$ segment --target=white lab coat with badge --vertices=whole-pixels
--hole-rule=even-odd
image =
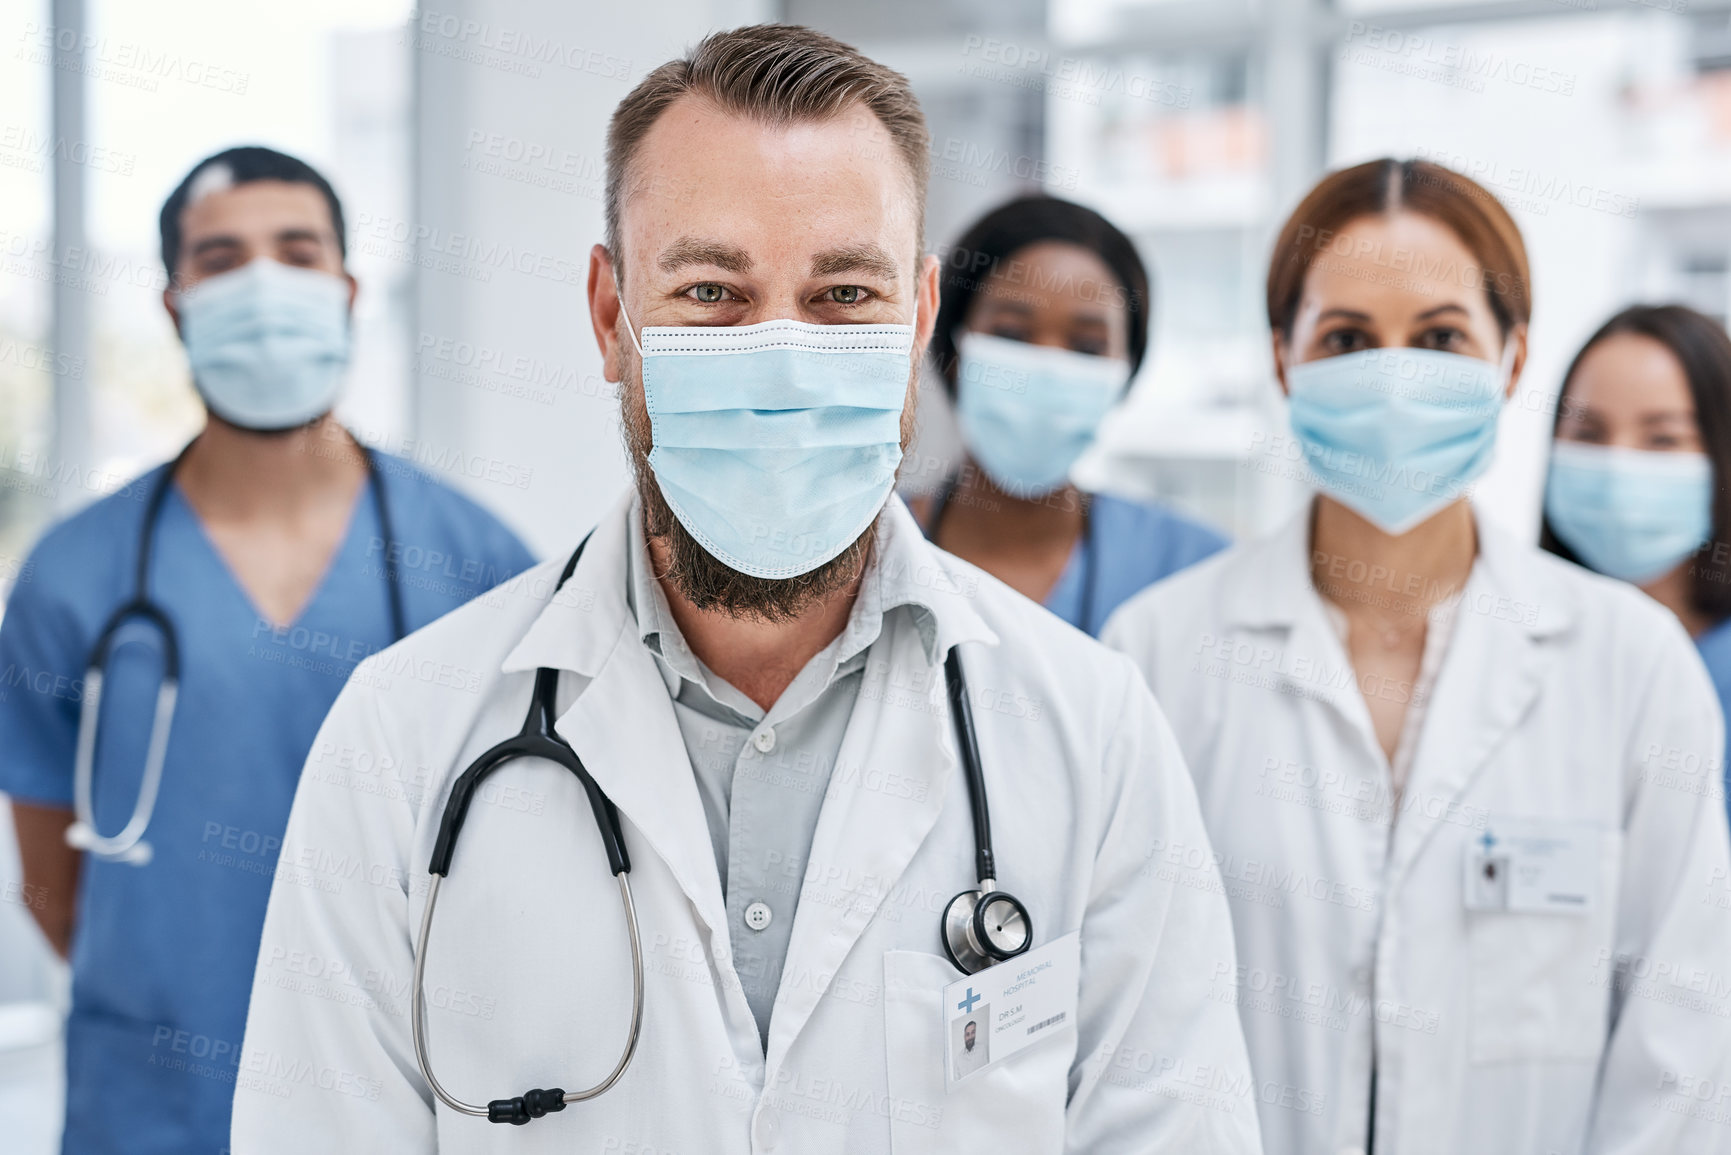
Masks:
[[[1272,537],[1238,546],[1140,594],[1116,614],[1104,638],[1138,662],[1171,719],[1194,777],[1232,907],[1240,963],[1236,986],[1270,1155],[1328,1155],[1365,1150],[1375,1050],[1376,1155],[1628,1155],[1731,1151],[1730,911],[1716,901],[1731,855],[1719,779],[1723,721],[1706,674],[1675,618],[1640,593],[1543,554],[1478,519],[1480,547],[1429,702],[1397,812],[1386,759],[1373,734],[1362,686],[1310,580],[1308,513]],[[1486,834],[1499,864],[1543,885],[1480,892]]]
[[[316,740],[293,807],[262,940],[234,1106],[234,1152],[617,1152],[639,1155],[793,1153],[1256,1152],[1259,1148],[1244,1042],[1232,1005],[1208,998],[1211,978],[1234,968],[1229,914],[1209,855],[1189,869],[1155,868],[1153,846],[1207,847],[1193,789],[1165,721],[1131,664],[924,539],[900,500],[891,498],[880,532],[900,535],[889,555],[929,588],[941,647],[933,666],[909,614],[885,617],[826,794],[805,879],[786,880],[800,900],[765,1051],[730,957],[724,901],[701,801],[666,689],[625,603],[629,502],[602,520],[563,592],[552,595],[564,558],[545,563],[362,664]],[[556,726],[621,812],[647,968],[642,1035],[632,1066],[608,1093],[520,1127],[497,1125],[437,1105],[415,1062],[408,1013],[413,942],[426,899],[429,856],[452,780],[481,752],[522,728],[536,667],[562,669]],[[546,761],[517,761],[487,779],[470,811],[436,910],[426,975],[432,1072],[456,1097],[477,1104],[540,1087],[587,1088],[612,1068],[627,1031],[632,980],[625,922],[587,800],[574,776]],[[1067,1024],[950,1087],[943,988],[962,976],[940,953],[939,914],[951,896],[974,885],[972,825],[945,697],[941,649],[960,644],[990,798],[999,883],[1029,907],[1037,949],[1079,932],[1080,977]]]

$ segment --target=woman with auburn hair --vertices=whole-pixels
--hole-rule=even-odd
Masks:
[[[1588,573],[1502,532],[1475,511],[1471,490],[1491,460],[1499,413],[1523,369],[1531,304],[1526,254],[1516,226],[1493,196],[1463,176],[1425,161],[1380,160],[1331,173],[1301,201],[1277,238],[1266,289],[1276,376],[1290,403],[1290,460],[1304,462],[1316,496],[1284,530],[1225,552],[1132,598],[1107,627],[1106,640],[1136,659],[1170,718],[1192,770],[1232,908],[1240,965],[1216,995],[1236,1002],[1251,1051],[1264,1143],[1270,1155],[1350,1151],[1389,1153],[1673,1152],[1723,1150],[1724,1126],[1697,1108],[1700,1089],[1726,1086],[1731,1020],[1725,984],[1663,977],[1722,975],[1731,955],[1731,911],[1702,898],[1731,868],[1725,812],[1705,804],[1683,767],[1717,763],[1724,729],[1711,684],[1676,618],[1625,585]]]
[[[1544,548],[1605,575],[1633,583],[1674,613],[1694,639],[1724,708],[1731,704],[1731,487],[1731,340],[1721,323],[1682,305],[1634,305],[1616,314],[1588,339],[1567,371],[1557,410],[1541,540]]]

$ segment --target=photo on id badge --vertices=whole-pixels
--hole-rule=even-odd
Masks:
[[[1473,863],[1472,884],[1467,905],[1469,909],[1488,910],[1506,910],[1509,906],[1509,892],[1510,861],[1508,854],[1481,853],[1476,856]]]
[[[958,1015],[951,1020],[949,1033],[952,1070],[952,1080],[959,1080],[990,1063],[989,1046],[991,1003],[979,1003],[971,1012]]]

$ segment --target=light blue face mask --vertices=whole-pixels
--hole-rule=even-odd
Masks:
[[[957,417],[969,452],[996,485],[1014,496],[1033,497],[1050,493],[1065,483],[1072,465],[1092,443],[1103,418],[1122,393],[1130,374],[1126,362],[971,332],[958,340]]]
[[[891,492],[901,458],[900,425],[911,374],[912,325],[816,325],[781,319],[743,327],[647,327],[638,338],[627,315],[626,326],[642,360],[642,379],[653,444],[649,459],[658,487],[678,520],[711,555],[741,573],[772,580],[805,574],[840,554],[870,527]]]
[[[259,432],[299,427],[331,410],[340,392],[350,353],[349,285],[342,279],[323,272],[287,266],[261,257],[240,268],[211,277],[177,295],[181,335],[191,365],[195,386],[211,411],[233,425]]]
[[[1683,562],[1711,536],[1714,477],[1711,461],[1705,454],[1690,452],[1657,452],[1561,441],[1553,445],[1544,501],[1546,518],[1557,537],[1591,570],[1639,585],[1662,576]]]
[[[1320,489],[1392,535],[1404,534],[1464,494],[1491,462],[1502,397],[1514,351],[1512,341],[1501,365],[1456,354],[1402,347],[1367,350],[1299,364],[1287,369],[1291,424]]]

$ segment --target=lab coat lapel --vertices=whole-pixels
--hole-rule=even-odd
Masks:
[[[1311,510],[1309,506],[1280,530],[1252,547],[1265,554],[1259,563],[1243,567],[1234,579],[1236,584],[1227,594],[1227,617],[1232,624],[1255,629],[1269,640],[1270,652],[1249,655],[1254,668],[1245,671],[1233,648],[1233,672],[1261,676],[1265,660],[1271,663],[1277,692],[1324,705],[1358,744],[1364,756],[1377,766],[1387,766],[1349,656],[1331,623],[1311,580],[1309,551]]]
[[[1532,550],[1478,519],[1480,553],[1463,593],[1451,641],[1434,684],[1395,824],[1386,893],[1392,898],[1421,850],[1433,835],[1461,812],[1454,804],[1483,773],[1493,753],[1533,707],[1553,652],[1543,639],[1570,626],[1575,610],[1573,597],[1563,584],[1551,580]]]
[[[787,955],[787,971],[802,967],[816,975],[834,975],[905,871],[936,822],[957,766],[941,660],[931,663],[915,628],[899,614],[891,636],[880,640],[868,661],[818,822]],[[774,1005],[767,1044],[767,1078],[772,1078],[821,997],[815,983],[783,984]],[[957,878],[957,892],[973,879]],[[886,789],[886,774],[894,778],[895,789]]]
[[[607,663],[555,724],[558,731],[575,749],[589,773],[651,850],[663,860],[711,933],[725,942],[728,933],[724,902],[707,824],[689,758],[665,683],[632,624],[627,622]],[[627,830],[627,853],[640,854]]]
[[[642,853],[638,838],[663,860],[711,933],[726,939],[725,907],[701,800],[666,686],[641,640],[626,595],[628,550],[635,547],[629,494],[597,525],[571,578],[549,602],[502,665],[507,672],[546,667],[568,671],[589,679],[587,684],[567,678],[559,700],[571,701],[554,726],[576,752],[588,771],[626,819],[627,852]]]

